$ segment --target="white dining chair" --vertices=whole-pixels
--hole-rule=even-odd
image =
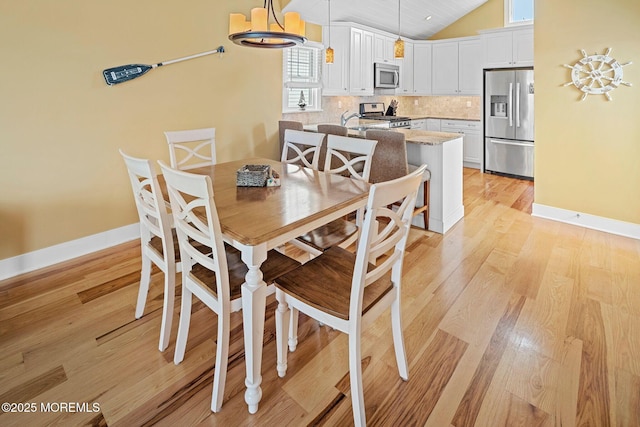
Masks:
[[[171,168],[159,161],[166,182],[179,244],[180,254],[182,262],[182,297],[178,333],[173,363],[178,364],[184,359],[191,316],[192,294],[199,299],[217,315],[216,359],[215,363],[211,410],[218,413],[222,407],[228,360],[230,325],[230,313],[242,309],[241,286],[244,282],[248,269],[242,260],[240,251],[224,243],[215,202],[211,178],[207,175],[199,175]],[[271,286],[267,289],[273,293],[274,289],[272,283],[275,278],[300,266],[298,262],[274,250],[270,250],[260,268],[265,282]]]
[[[396,360],[400,376],[404,381],[408,380],[408,368],[403,340],[400,298],[403,259],[417,193],[425,165],[412,173],[401,178],[372,185],[370,191],[356,253],[335,246],[298,268],[276,279],[276,298],[278,305],[275,318],[276,322],[277,369],[279,377],[284,377],[287,370],[287,346],[286,333],[289,329],[290,311],[299,311],[336,330],[348,334],[350,382],[354,422],[357,427],[366,425],[361,366],[361,333],[390,307],[393,339]],[[386,258],[374,266],[367,260],[380,258],[384,254]],[[401,203],[396,211],[387,207],[400,199]],[[379,230],[379,224],[386,224]]]
[[[177,131],[168,131],[164,132],[169,147],[170,161],[171,167],[182,170],[187,170],[200,167],[212,165],[216,163],[215,138],[215,128],[204,128],[202,129],[196,129]]]
[[[137,319],[143,316],[151,277],[151,263],[155,264],[164,274],[164,297],[159,346],[159,351],[164,351],[167,347],[169,342],[174,308],[176,272],[181,271],[181,264],[179,260],[177,242],[171,228],[171,223],[159,185],[155,169],[150,160],[131,157],[120,148],[120,153],[123,158],[127,168],[139,217],[142,265],[140,283],[135,313]]]
[[[327,152],[323,171],[327,173],[347,175],[355,180],[368,182],[370,173],[372,160],[377,141],[365,139],[333,135],[329,134],[327,138]],[[331,247],[339,245],[345,248],[357,240],[358,227],[362,220],[362,210],[358,210],[355,224],[347,219],[337,219],[297,238],[296,245],[307,251],[315,257]]]
[[[290,129],[285,129],[283,147],[281,157],[281,162],[291,164],[298,164],[318,171],[320,150],[324,139],[324,134],[294,130]]]

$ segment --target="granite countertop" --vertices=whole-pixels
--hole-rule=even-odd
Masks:
[[[401,128],[390,129],[388,130],[403,133],[405,136],[406,142],[411,143],[425,145],[439,145],[462,137],[462,135],[457,133],[439,132]],[[348,135],[349,137],[365,138],[366,130],[360,130],[348,129]],[[313,132],[317,132],[317,125],[305,125],[304,130]]]

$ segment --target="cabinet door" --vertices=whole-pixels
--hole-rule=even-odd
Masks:
[[[481,36],[481,40],[483,56],[483,64],[485,68],[490,68],[507,67],[511,65],[512,59],[512,37],[511,32],[497,32],[499,33],[484,34]]]
[[[350,94],[358,96],[368,96],[373,95],[373,33],[355,28],[351,28],[350,71],[349,69]]]
[[[534,38],[533,29],[524,29],[522,30],[513,30],[513,65],[522,66],[534,66]]]
[[[441,129],[443,132],[458,133],[463,135],[463,158],[464,166],[467,167],[480,168],[482,152],[482,144],[481,123],[476,121],[456,120],[448,119],[446,120],[442,120]]]
[[[482,57],[480,39],[476,40],[464,41],[459,42],[458,50],[459,54],[458,65],[459,65],[458,74],[459,79],[458,88],[458,94],[463,95],[480,95],[482,91]]]
[[[393,48],[394,44],[394,40],[390,37],[380,34],[374,34],[374,62],[390,63],[394,63],[395,61]]]
[[[464,135],[463,146],[463,161],[465,162],[465,166],[468,167],[480,168],[481,159],[482,155],[482,136],[480,132],[476,131],[466,131]]]
[[[414,92],[415,95],[431,95],[432,91],[431,81],[432,73],[432,46],[429,44],[414,44],[413,49],[413,70]]]
[[[426,122],[426,129],[429,131],[433,131],[440,132],[441,130],[441,121],[440,119],[436,119],[428,118]]]
[[[411,120],[410,127],[411,129],[422,130],[427,130],[427,120],[425,119],[419,119],[415,120]]]
[[[458,94],[458,42],[437,42],[432,45],[433,72],[432,77],[432,91],[434,95],[454,95]]]
[[[334,64],[329,64],[323,63],[323,96],[341,96],[349,94],[349,61],[350,33],[349,28],[343,27],[331,27],[331,46],[334,50]],[[329,43],[328,30],[326,26],[323,30],[323,41],[326,48]]]
[[[413,43],[405,41],[404,58],[395,60],[400,68],[400,85],[396,90],[396,94],[403,95],[414,95],[414,47]]]

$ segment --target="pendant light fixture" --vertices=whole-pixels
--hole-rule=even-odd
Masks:
[[[331,0],[327,0],[328,2],[328,47],[326,48],[325,55],[325,62],[328,64],[333,64],[334,62],[334,51],[331,47],[331,8],[330,6]]]
[[[401,4],[400,0],[398,0],[398,39],[395,41],[394,46],[394,57],[397,58],[404,58],[404,42],[400,37],[400,19],[401,11],[400,4]]]
[[[240,13],[231,13],[229,19],[229,39],[235,43],[243,46],[261,48],[286,48],[304,44],[307,40],[305,36],[305,21],[301,19],[299,13],[295,12],[288,12],[284,14],[284,27],[277,19],[273,5],[273,0],[264,0],[263,8],[253,8],[251,11],[251,20],[247,21],[245,15]],[[275,22],[269,25],[269,15],[272,16]]]

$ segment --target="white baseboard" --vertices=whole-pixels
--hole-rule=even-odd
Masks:
[[[140,228],[139,223],[136,223],[115,229],[49,247],[6,259],[0,261],[0,280],[12,277],[75,258],[93,252],[117,245],[140,237]]]
[[[640,239],[640,224],[632,223],[583,213],[539,204],[533,202],[532,209],[532,216],[544,218],[558,221],[614,234],[633,238]]]

